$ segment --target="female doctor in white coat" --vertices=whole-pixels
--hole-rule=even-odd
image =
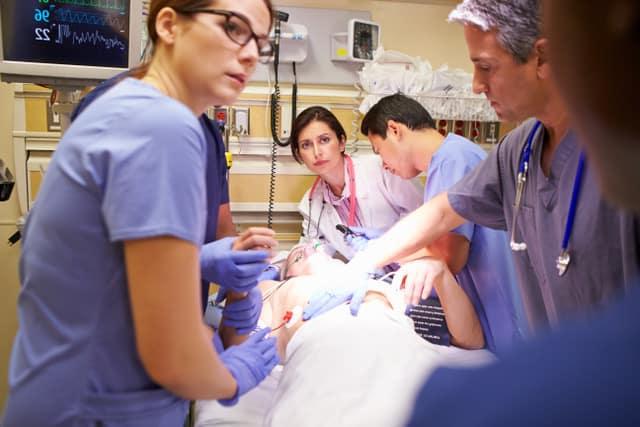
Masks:
[[[355,252],[344,240],[342,233],[335,228],[337,224],[376,230],[386,230],[403,216],[422,205],[422,190],[412,181],[399,178],[384,170],[379,157],[372,155],[363,155],[352,157],[345,153],[346,133],[336,117],[328,109],[315,105],[306,109],[298,115],[294,122],[290,140],[292,155],[299,163],[303,163],[318,176],[311,188],[307,190],[299,205],[299,211],[303,217],[303,227],[301,241],[317,239],[327,242],[349,260]]]

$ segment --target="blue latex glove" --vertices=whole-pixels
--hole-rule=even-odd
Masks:
[[[269,280],[274,280],[276,281],[280,279],[280,270],[281,269],[274,265],[269,264],[259,276],[258,279],[258,283],[262,281]]]
[[[218,354],[222,353],[224,350],[224,346],[220,337],[217,331],[215,331],[212,338],[212,342],[215,349]]]
[[[368,289],[368,281],[371,276],[368,264],[357,257],[355,257],[347,266],[347,272],[343,277],[334,279],[339,280],[339,285],[332,289],[319,291],[312,295],[308,303],[303,311],[303,320],[308,320],[350,300],[350,310],[352,315],[356,316]]]
[[[370,240],[373,240],[381,236],[386,231],[379,229],[370,228],[362,227],[349,227],[355,234],[346,234],[344,237],[345,242],[355,251],[358,252],[364,250],[367,246]]]
[[[276,337],[265,338],[268,333],[272,331],[269,327],[257,332],[251,336],[242,344],[230,347],[219,355],[222,362],[236,380],[237,386],[236,394],[232,398],[218,400],[223,406],[231,406],[237,404],[238,398],[258,385],[272,370],[279,363],[279,359],[276,349]]]
[[[318,291],[311,296],[303,312],[303,320],[306,321],[330,310],[346,302],[351,301],[350,308],[352,315],[357,315],[362,301],[366,292],[366,286],[350,287],[341,286],[328,290],[322,290]],[[358,289],[363,288],[362,292]]]
[[[240,292],[247,292],[256,286],[258,277],[266,267],[265,260],[271,254],[266,251],[249,250],[243,251],[235,251],[231,248],[236,237],[228,237],[203,245],[201,249],[200,256],[201,273],[204,280],[217,283],[229,290]]]
[[[223,318],[222,323],[223,325],[235,328],[238,334],[244,335],[248,334],[256,328],[261,312],[263,304],[262,295],[261,291],[256,288],[252,288],[248,293],[246,297],[240,300],[226,304],[223,310]],[[226,290],[220,289],[216,298],[216,304],[226,297]]]

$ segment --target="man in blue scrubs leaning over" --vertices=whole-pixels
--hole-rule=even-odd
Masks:
[[[417,101],[397,93],[383,98],[369,110],[362,121],[361,132],[369,138],[374,152],[382,157],[384,167],[402,178],[411,179],[425,171],[426,177],[424,196],[425,203],[451,187],[479,164],[487,155],[481,147],[458,135],[450,134],[444,137],[435,128],[435,122],[425,108]],[[516,277],[510,257],[507,237],[504,232],[467,222],[443,236],[428,248],[432,255],[445,259],[450,269],[456,276],[458,282],[470,299],[480,320],[487,348],[495,352],[504,351],[521,338],[521,328],[525,326],[516,283]],[[412,294],[422,294],[422,289],[417,289]]]
[[[640,375],[640,290],[637,285],[626,295],[618,295],[619,300],[587,321],[564,325],[552,333],[521,346],[498,363],[482,369],[438,369],[424,386],[416,403],[409,426],[475,426],[479,427],[528,426],[634,427],[640,425],[640,414],[638,410]],[[640,193],[636,185],[640,182],[640,144],[636,116],[640,108],[640,88],[636,82],[640,70],[640,57],[627,53],[640,51],[640,6],[636,0],[612,0],[605,4],[582,0],[545,0],[545,24],[548,30],[552,68],[596,175],[598,185],[609,200],[632,212],[640,213]],[[593,230],[594,245],[616,238]]]
[[[462,23],[470,58],[474,65],[473,90],[486,96],[501,120],[523,123],[507,135],[483,162],[456,184],[401,220],[384,235],[374,241],[350,263],[354,277],[361,277],[376,266],[387,264],[431,244],[443,235],[467,221],[508,232],[519,287],[529,327],[534,334],[590,312],[629,290],[631,281],[640,273],[640,226],[635,215],[620,210],[602,197],[590,160],[584,161],[577,136],[571,128],[565,103],[551,77],[548,40],[542,35],[540,0],[466,0],[450,13],[450,21]],[[337,299],[320,295],[310,302],[303,317],[308,318],[332,306]],[[520,170],[526,170],[526,181],[517,183]],[[354,280],[354,291],[359,298],[358,281]],[[604,237],[594,241],[594,234]],[[495,265],[506,261],[495,259]]]

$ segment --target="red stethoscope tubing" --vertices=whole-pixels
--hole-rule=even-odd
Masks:
[[[345,154],[344,156],[349,177],[349,189],[350,193],[349,198],[349,214],[347,222],[347,226],[351,227],[356,225],[355,221],[356,213],[356,190],[355,175],[354,170],[353,161],[349,155]],[[311,188],[309,195],[309,201],[310,203],[314,192],[316,188],[322,180],[318,175]]]

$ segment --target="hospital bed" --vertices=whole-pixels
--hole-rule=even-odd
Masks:
[[[408,416],[419,387],[437,366],[469,366],[490,363],[495,359],[487,350],[468,351],[452,347],[438,346],[427,342],[415,334],[411,320],[379,305],[363,304],[357,317],[351,316],[347,306],[342,306],[316,318],[299,330],[287,346],[287,356],[284,366],[278,366],[269,377],[256,388],[242,397],[235,407],[224,407],[213,401],[198,401],[194,406],[195,427],[230,426],[256,427],[260,426],[285,427],[346,426],[361,425],[387,427],[403,425]]]

